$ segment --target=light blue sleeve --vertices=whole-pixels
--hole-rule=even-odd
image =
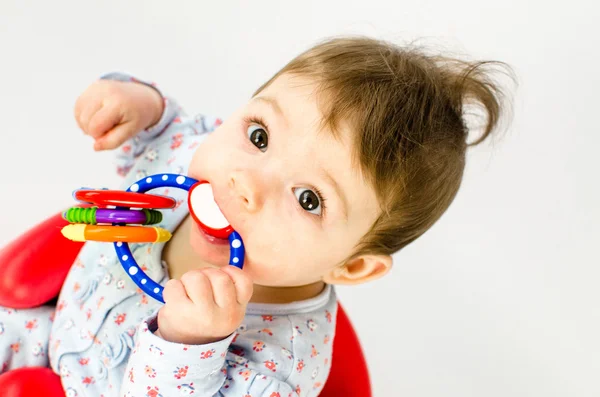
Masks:
[[[204,345],[186,345],[168,342],[152,333],[156,328],[156,314],[143,321],[136,335],[135,347],[129,359],[119,395],[127,397],[143,396],[150,392],[157,396],[192,395],[202,397],[248,397],[262,397],[317,396],[322,388],[328,375],[332,351],[332,343],[335,325],[327,310],[299,315],[279,315],[273,316],[247,315],[245,321],[235,333],[224,340]]]

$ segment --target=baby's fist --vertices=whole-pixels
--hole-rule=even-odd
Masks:
[[[186,273],[178,280],[172,279],[167,282],[163,291],[163,297],[166,304],[158,311],[158,330],[156,334],[166,340],[172,342],[193,345],[211,343],[225,338],[232,334],[239,326],[243,320],[247,305],[253,293],[253,283],[246,273],[232,265],[217,269],[211,268],[193,270]]]
[[[139,83],[108,80],[98,80],[89,86],[77,100],[74,111],[76,121],[81,129],[95,140],[94,150],[114,149],[139,132],[155,124],[159,121],[163,111],[163,100],[158,91],[146,85]]]

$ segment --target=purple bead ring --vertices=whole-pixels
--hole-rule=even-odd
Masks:
[[[114,209],[107,209],[94,207],[88,208],[72,207],[63,213],[63,218],[71,223],[98,224],[135,224],[148,225],[160,223],[162,220],[162,212],[144,208],[140,210]]]

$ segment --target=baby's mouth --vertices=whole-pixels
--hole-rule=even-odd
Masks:
[[[208,240],[214,242],[218,240],[227,240],[233,229],[229,222],[224,215],[215,200],[213,191],[211,185],[206,181],[200,181],[190,188],[188,196],[188,206],[193,219],[200,228],[205,234]]]

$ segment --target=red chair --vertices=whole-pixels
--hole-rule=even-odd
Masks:
[[[70,241],[63,237],[60,231],[67,223],[60,213],[35,226],[0,250],[0,306],[16,308],[27,308],[39,306],[57,297],[68,272],[83,244]],[[332,366],[330,375],[320,395],[325,397],[340,396],[350,396],[371,397],[371,390],[368,370],[360,342],[344,309],[339,305],[333,349]],[[48,368],[35,367],[12,370],[0,375],[0,389],[3,397],[31,397],[39,395],[40,390],[44,390],[44,395],[50,397],[65,397],[59,377]]]

